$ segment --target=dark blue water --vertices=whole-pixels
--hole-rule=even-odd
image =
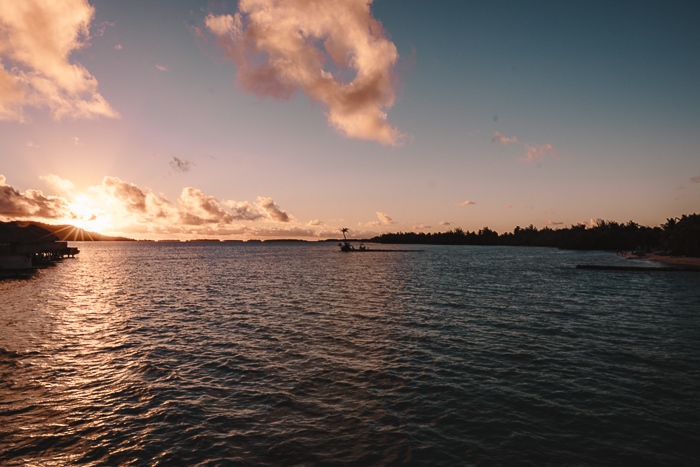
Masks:
[[[0,465],[17,465],[694,465],[700,454],[700,273],[582,271],[574,268],[577,263],[631,264],[609,253],[498,247],[425,247],[423,252],[342,254],[334,244],[210,244],[84,243],[79,256],[26,280],[0,281]]]

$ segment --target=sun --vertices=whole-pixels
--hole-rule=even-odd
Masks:
[[[74,196],[72,200],[68,205],[71,213],[71,217],[67,221],[76,227],[92,232],[101,233],[112,228],[113,226],[112,216],[99,201],[85,193],[81,193]]]

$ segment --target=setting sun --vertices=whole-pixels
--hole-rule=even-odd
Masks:
[[[107,230],[113,227],[112,217],[110,213],[106,212],[104,205],[100,205],[100,203],[85,193],[81,193],[73,197],[73,200],[69,204],[72,217],[64,220],[79,228],[99,233],[103,233]]]

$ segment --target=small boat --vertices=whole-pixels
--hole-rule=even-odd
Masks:
[[[338,244],[342,252],[370,252],[374,253],[385,252],[393,253],[400,252],[419,252],[424,250],[412,249],[377,249],[373,248],[371,249],[367,247],[361,243],[357,249],[347,240],[346,233],[350,229],[346,228],[342,228],[341,231],[343,233],[344,241]]]
[[[368,251],[370,250],[361,243],[358,249],[357,249],[347,240],[346,233],[350,229],[346,228],[342,228],[341,231],[343,233],[344,241],[338,244],[342,252],[361,252]]]

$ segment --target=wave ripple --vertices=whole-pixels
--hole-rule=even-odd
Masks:
[[[420,254],[343,255],[327,244],[151,244],[83,243],[81,256],[27,280],[0,281],[0,463],[4,465],[435,465],[591,465],[656,464],[695,465],[700,434],[700,290],[693,274],[575,271],[576,262],[619,262],[613,255],[529,248],[429,247]]]

